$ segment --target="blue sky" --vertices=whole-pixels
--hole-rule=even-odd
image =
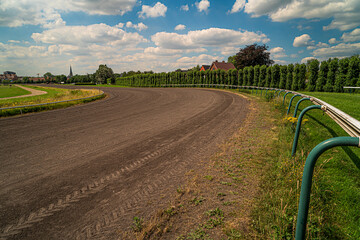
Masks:
[[[201,0],[195,1],[177,0],[152,1],[122,0],[21,0],[0,0],[0,71],[14,71],[21,76],[31,76],[42,75],[48,71],[54,74],[68,74],[70,64],[75,74],[94,73],[100,64],[106,64],[118,73],[131,70],[152,70],[156,72],[171,71],[178,69],[187,69],[197,65],[210,64],[216,60],[221,61],[238,52],[240,48],[255,43],[269,45],[270,56],[278,64],[305,62],[311,58],[323,60],[333,57],[345,57],[360,53],[360,0],[246,0]]]

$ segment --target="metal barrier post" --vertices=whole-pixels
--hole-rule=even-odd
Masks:
[[[302,96],[300,94],[296,94],[291,98],[287,112],[287,114],[289,114],[292,102],[295,97],[300,96]]]
[[[306,227],[310,197],[312,181],[313,173],[315,164],[320,155],[327,150],[339,146],[355,146],[360,147],[360,137],[336,137],[324,141],[316,146],[309,154],[306,160],[302,180],[300,197],[296,229],[295,240],[301,240],[305,239]]]
[[[276,89],[274,93],[274,98],[276,96],[276,92],[280,90]]]
[[[313,105],[304,109],[300,114],[298,120],[295,134],[293,142],[292,151],[292,155],[293,157],[296,151],[299,135],[299,134],[301,127],[303,117],[307,111],[311,110],[312,109],[320,109],[323,107],[320,105]]]
[[[281,92],[285,92],[285,90],[281,90],[278,95],[279,98],[281,93]]]
[[[286,92],[283,98],[283,106],[285,102],[286,95],[291,93],[293,92]]]
[[[303,98],[301,99],[297,102],[297,103],[295,108],[293,117],[296,117],[298,108],[300,103],[305,100],[310,100],[310,98]]]

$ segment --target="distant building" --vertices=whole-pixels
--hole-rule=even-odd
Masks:
[[[17,80],[18,78],[15,72],[9,71],[5,71],[1,78],[1,79],[6,80]]]
[[[200,71],[205,71],[209,69],[210,69],[210,65],[202,65],[200,69]]]
[[[225,61],[219,62],[216,60],[217,61],[213,62],[210,68],[210,70],[216,70],[221,69],[227,71],[231,69],[235,69],[235,65],[234,67],[233,63],[226,63]]]
[[[29,78],[30,81],[37,82],[45,82],[45,77],[33,77]]]

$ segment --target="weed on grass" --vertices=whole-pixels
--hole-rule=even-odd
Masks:
[[[136,232],[140,232],[143,228],[143,222],[144,222],[142,218],[136,216],[133,218],[133,222],[132,229]]]

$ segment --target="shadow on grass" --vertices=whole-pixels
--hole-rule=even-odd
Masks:
[[[341,147],[353,162],[360,171],[360,158],[349,148],[351,147],[343,146]],[[312,119],[320,125],[324,127],[324,128],[328,130],[328,131],[332,136],[333,137],[339,137],[339,135],[331,128],[327,126],[322,122],[315,118],[315,117],[308,115],[308,117]]]

